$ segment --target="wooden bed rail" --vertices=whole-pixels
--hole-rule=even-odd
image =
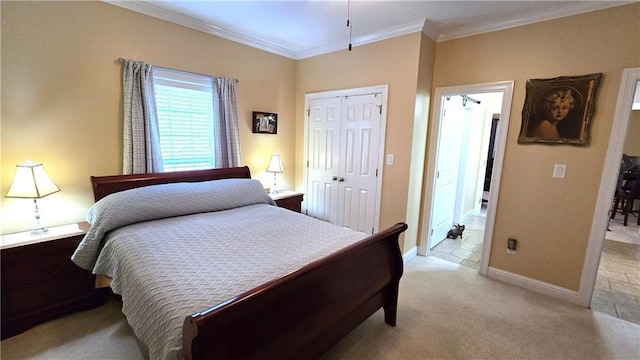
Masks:
[[[405,223],[398,223],[336,253],[312,263],[296,271],[185,319],[183,330],[183,349],[185,359],[314,359],[319,357],[380,308],[384,308],[386,322],[395,327],[399,281],[403,272],[403,261],[398,242],[398,236],[408,228]]]
[[[353,329],[379,309],[384,308],[386,322],[393,326],[396,322],[398,287],[403,270],[403,260],[398,244],[398,236],[407,229],[407,224],[399,223],[361,241],[276,280],[267,283],[223,303],[187,317],[183,327],[183,352],[186,359],[211,359],[215,360],[234,359],[315,359],[331,348]],[[164,173],[91,177],[96,201],[114,192],[150,185],[180,182],[192,182],[231,178],[250,178],[249,168],[245,167]]]
[[[250,169],[245,165],[244,167],[226,168],[192,171],[183,171],[159,173],[134,174],[128,175],[98,176],[91,176],[95,202],[112,193],[145,186],[179,182],[194,182],[233,178],[250,178]]]

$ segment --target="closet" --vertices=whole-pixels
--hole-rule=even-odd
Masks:
[[[384,149],[384,133],[386,97],[386,87],[343,90],[306,95],[307,112],[305,128],[306,161],[305,182],[306,187],[305,200],[306,214],[342,226],[369,234],[378,230],[379,207],[382,176],[381,168]]]

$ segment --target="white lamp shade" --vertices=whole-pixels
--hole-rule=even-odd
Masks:
[[[282,173],[283,171],[283,167],[280,156],[279,154],[272,154],[270,160],[269,165],[266,171],[269,172],[278,173]]]
[[[13,181],[6,195],[9,198],[41,198],[56,192],[60,191],[60,190],[47,175],[42,164],[29,161],[17,165]]]

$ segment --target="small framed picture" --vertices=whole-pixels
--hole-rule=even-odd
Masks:
[[[566,144],[584,146],[589,145],[590,129],[593,115],[595,111],[595,101],[601,78],[603,73],[597,73],[582,76],[572,77],[566,76],[548,79],[532,79],[527,81],[525,102],[522,114],[522,124],[518,140],[519,144],[537,143],[554,144]]]
[[[277,134],[277,114],[273,113],[258,112],[254,111],[253,113],[252,132],[256,133]]]

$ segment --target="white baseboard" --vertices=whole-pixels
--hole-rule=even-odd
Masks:
[[[579,304],[578,299],[578,293],[575,291],[551,284],[530,278],[502,270],[489,267],[487,277],[495,280],[526,289],[531,291],[567,301],[575,304]]]
[[[410,250],[403,254],[403,262],[405,265],[410,261],[414,259],[417,255],[417,247],[414,246],[414,247],[410,249]]]

